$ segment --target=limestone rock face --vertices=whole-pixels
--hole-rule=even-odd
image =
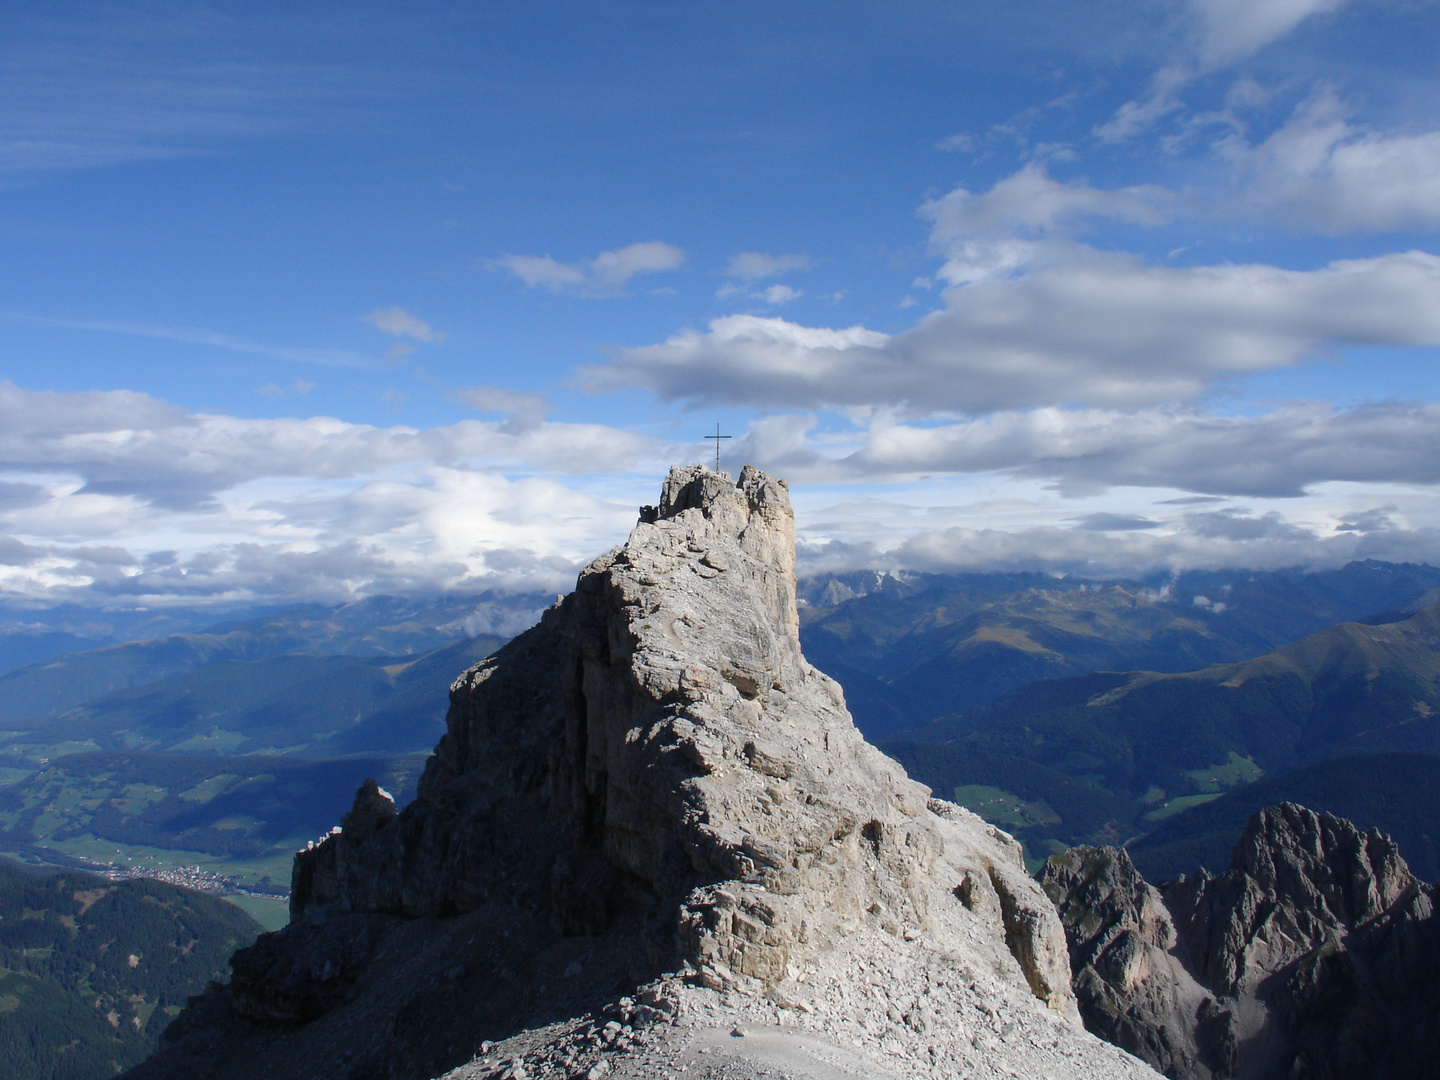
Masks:
[[[1155,888],[1143,882],[1123,850],[1080,848],[1050,859],[1040,876],[1066,924],[1077,995],[1086,1027],[1175,1077],[1314,1078],[1413,1076],[1432,1074],[1440,1043],[1440,919],[1434,913],[1434,889],[1414,879],[1390,838],[1331,816],[1286,803],[1255,814],[1241,838],[1226,872],[1216,877],[1204,871]]]
[[[1002,1003],[1037,1041],[1024,1049],[1057,1075],[1142,1075],[1144,1070],[1079,1033],[1064,932],[1049,899],[1026,874],[1018,843],[965,810],[939,801],[859,736],[837,683],[806,663],[799,646],[792,514],[785,483],[747,467],[737,481],[699,467],[674,469],[625,545],[595,560],[536,626],[455,680],[445,734],[403,812],[368,781],[339,829],[295,857],[290,926],[236,955],[232,986],[195,1003],[177,1025],[169,1047],[137,1076],[314,1076],[297,1062],[342,1046],[346,1065],[334,1075],[426,1077],[467,1060],[483,1039],[521,1039],[547,1022],[623,999],[651,1024],[665,1016],[673,1039],[700,1000],[815,1029],[861,1047],[870,1038],[878,1055],[922,1055],[929,1071],[948,1015],[954,1055],[976,1051],[960,1020],[968,1001],[987,1000],[986,1023]],[[912,1024],[838,973],[866,971],[867,988],[893,985],[899,970],[930,972]]]

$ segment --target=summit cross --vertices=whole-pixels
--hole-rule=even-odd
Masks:
[[[717,474],[720,470],[720,440],[733,438],[732,436],[720,434],[721,426],[717,421],[716,434],[703,437],[708,440],[715,440],[716,463],[715,468]]]

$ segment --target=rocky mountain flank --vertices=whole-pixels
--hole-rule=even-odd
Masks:
[[[1373,829],[1366,834],[1345,820],[1286,802],[1253,815],[1224,874],[1203,871],[1155,887],[1143,881],[1123,849],[1083,847],[1050,858],[1039,876],[1065,924],[1079,1006],[1088,1029],[1140,1056],[1172,1078],[1258,1080],[1381,1080],[1440,1076],[1440,918],[1436,912],[1436,889],[1412,876],[1392,840]]]
[[[194,1000],[169,1031],[162,1052],[130,1075],[145,1078],[453,1077],[960,1076],[1153,1077],[1148,1068],[1079,1028],[1063,929],[1046,895],[1026,875],[1017,843],[970,813],[935,799],[857,734],[837,683],[807,664],[798,645],[792,513],[785,484],[748,467],[738,480],[697,467],[674,469],[625,545],[595,560],[537,625],[454,682],[446,730],[410,804],[401,812],[370,782],[337,830],[295,858],[290,925],[234,955],[232,981]]]

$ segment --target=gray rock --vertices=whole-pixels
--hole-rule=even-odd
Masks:
[[[1434,912],[1434,889],[1414,879],[1390,838],[1288,803],[1256,813],[1243,834],[1226,872],[1216,877],[1204,871],[1155,888],[1143,882],[1123,850],[1081,847],[1049,860],[1039,876],[1066,924],[1077,998],[1086,1027],[1177,1078],[1239,1077],[1297,1080],[1434,1075],[1440,1048],[1440,924]]]
[[[715,1028],[756,1031],[779,1016],[778,1000],[806,1002],[783,1015],[909,1061],[972,1046],[965,1019],[975,999],[1065,1032],[1076,1014],[1063,928],[1044,892],[1026,874],[1018,843],[965,810],[935,799],[857,733],[837,683],[806,663],[799,646],[792,514],[785,483],[747,467],[737,480],[699,467],[672,469],[655,510],[644,514],[625,545],[596,559],[536,626],[455,680],[446,731],[421,779],[416,799],[398,815],[369,781],[337,831],[296,855],[289,928],[238,954],[226,1002],[233,1027],[183,1017],[171,1046],[136,1076],[294,1076],[341,1044],[353,1055],[346,1075],[430,1076],[467,1059],[485,1037],[514,1059],[537,1053],[580,1073],[607,1042],[593,1027],[537,1036],[556,1017],[599,1011],[618,1023],[650,1022],[647,1032],[691,1030],[702,1010],[716,1009]],[[999,1052],[1065,1071],[1072,1034]],[[1089,1075],[1142,1075],[1112,1051],[1090,1047]],[[874,1030],[873,993],[906,1005]],[[439,975],[459,967],[467,994]],[[865,971],[865,1002],[850,981]]]

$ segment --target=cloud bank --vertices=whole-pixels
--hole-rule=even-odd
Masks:
[[[330,418],[252,419],[188,412],[146,395],[121,391],[71,393],[35,392],[0,382],[0,588],[13,598],[102,602],[339,599],[380,592],[468,588],[570,588],[576,566],[616,540],[633,523],[635,498],[609,503],[563,477],[604,475],[608,488],[656,453],[650,439],[602,425],[553,423],[532,417],[524,424],[470,420],[429,430],[351,424]],[[494,403],[522,409],[533,402],[508,400]]]

